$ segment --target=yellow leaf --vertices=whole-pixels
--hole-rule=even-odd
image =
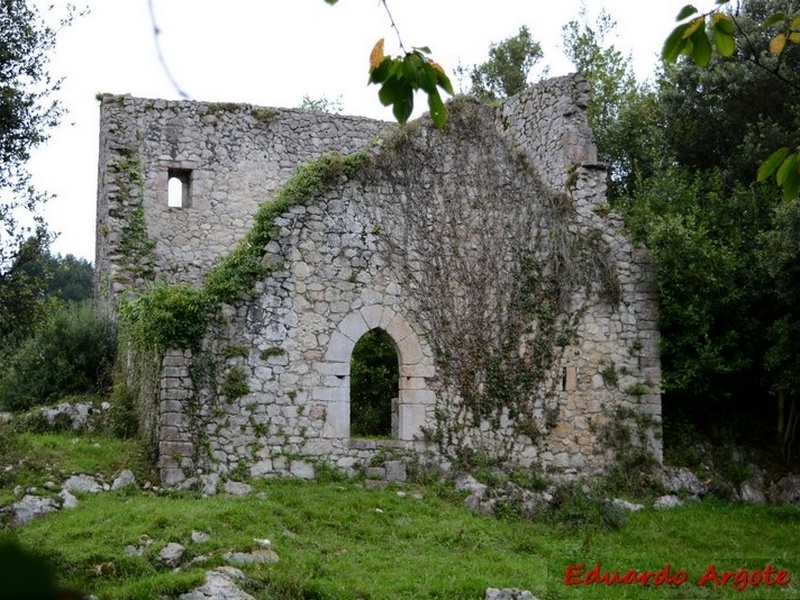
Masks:
[[[769,46],[769,50],[771,54],[776,55],[781,54],[786,46],[787,38],[786,33],[779,33],[770,41]]]
[[[383,60],[384,56],[384,38],[382,38],[377,41],[372,50],[370,54],[370,70],[376,69],[380,65]]]
[[[792,32],[789,36],[789,41],[796,44],[800,44],[800,32]]]
[[[705,20],[704,17],[699,17],[692,22],[683,34],[682,38],[686,39],[689,38],[692,34],[705,24]]]
[[[800,16],[795,16],[797,17],[794,17],[791,23],[791,28],[796,29],[796,28],[800,28]]]

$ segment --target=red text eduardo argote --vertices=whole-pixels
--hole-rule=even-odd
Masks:
[[[709,565],[702,574],[692,579],[684,569],[675,569],[669,562],[660,570],[646,570],[630,569],[626,571],[604,570],[599,562],[588,568],[584,563],[567,565],[564,578],[564,584],[569,586],[582,585],[651,585],[656,586],[669,585],[676,586],[691,583],[701,586],[711,585],[720,586],[730,586],[739,592],[749,587],[772,586],[785,586],[792,581],[786,569],[778,569],[767,563],[763,568],[727,570],[718,569],[714,564]]]

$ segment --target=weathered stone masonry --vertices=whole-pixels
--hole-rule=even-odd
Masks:
[[[172,486],[198,473],[238,471],[258,477],[281,474],[312,478],[318,460],[350,471],[388,448],[401,456],[447,461],[447,444],[433,434],[444,425],[465,447],[488,452],[510,441],[511,461],[552,472],[584,474],[603,471],[614,457],[600,433],[620,415],[644,415],[649,446],[660,459],[660,369],[656,323],[657,301],[646,254],[626,241],[620,220],[605,205],[605,169],[596,163],[596,153],[584,114],[589,88],[578,75],[546,81],[492,109],[462,99],[451,106],[451,124],[439,133],[425,119],[404,127],[356,118],[237,105],[105,97],[102,102],[97,255],[97,297],[112,310],[125,295],[136,296],[158,280],[202,286],[203,275],[238,243],[252,224],[252,214],[290,179],[296,167],[332,149],[343,154],[365,149],[369,158],[360,172],[276,218],[277,236],[264,247],[264,262],[273,267],[249,297],[223,307],[200,352],[173,348],[163,357],[157,397],[142,398],[139,405],[155,407],[144,419],[157,444],[163,482]],[[554,236],[553,211],[568,214],[567,239],[593,239],[592,258],[612,274],[616,292],[611,299],[598,286],[571,292],[577,320],[573,337],[560,346],[528,414],[478,422],[458,419],[464,402],[434,350],[439,340],[431,299],[452,307],[453,319],[503,311],[504,289],[520,277],[516,256],[537,256],[534,231]],[[350,438],[350,357],[357,340],[374,327],[384,329],[395,342],[400,366],[395,439],[361,440]],[[235,374],[246,380],[246,394],[227,399],[220,384]],[[181,207],[167,206],[168,178],[180,178],[185,189]],[[535,424],[522,432],[513,422],[522,418]],[[499,326],[489,325],[486,340],[495,339]],[[485,288],[470,287],[480,272]],[[522,336],[519,354],[527,352]]]

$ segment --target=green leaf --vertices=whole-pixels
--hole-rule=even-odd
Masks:
[[[700,66],[703,67],[707,66],[710,61],[713,51],[711,44],[704,29],[701,28],[694,32],[691,37],[692,45],[692,55],[695,63]]]
[[[788,180],[791,179],[792,175],[797,175],[797,161],[798,157],[797,152],[792,152],[784,159],[776,174],[776,180],[779,186],[785,186]]]
[[[776,172],[791,150],[789,147],[782,147],[774,152],[759,166],[757,174],[757,181],[760,182],[764,181]]]
[[[761,27],[764,29],[769,27],[777,23],[785,21],[786,17],[785,13],[781,12],[776,12],[768,17],[763,23]]]
[[[690,24],[684,24],[675,28],[666,40],[662,50],[662,58],[668,62],[675,62],[687,45],[687,41],[684,37],[684,33],[688,28]]]
[[[727,15],[723,13],[715,13],[713,16],[713,21],[714,27],[727,34],[732,35],[734,34],[735,27],[733,22],[731,18]]]
[[[783,185],[783,192],[784,200],[791,200],[797,197],[797,196],[800,191],[800,174],[795,170],[790,173]]]
[[[337,0],[325,0],[329,5],[333,5],[337,3],[339,1]]]
[[[444,128],[447,119],[446,108],[437,90],[434,88],[433,92],[428,92],[428,102],[431,118],[436,128],[440,130]]]
[[[427,64],[423,56],[417,52],[413,52],[407,54],[404,58],[402,64],[402,72],[403,76],[407,81],[410,86],[414,89],[418,89],[423,86],[424,82],[423,76],[424,66]]]
[[[413,90],[408,85],[405,89],[405,94],[399,95],[397,99],[395,100],[393,108],[393,113],[397,121],[402,124],[406,123],[413,111]]]
[[[438,79],[435,69],[427,62],[421,66],[420,73],[420,87],[428,94],[434,93],[438,94],[437,87]]]
[[[371,70],[369,79],[369,83],[381,83],[388,79],[396,69],[397,61],[389,56],[385,57],[377,68]]]
[[[675,21],[681,21],[685,19],[691,15],[697,13],[698,9],[692,5],[687,5],[682,8],[677,17]]]
[[[393,105],[405,92],[403,83],[396,77],[390,77],[382,85],[378,93],[379,101],[385,106]]]
[[[722,57],[729,57],[733,55],[735,48],[735,41],[732,35],[731,35],[715,25],[714,30],[714,39],[717,50]]]
[[[425,46],[421,47],[414,47],[413,50],[425,54],[431,54],[431,51],[429,47]]]
[[[434,68],[437,78],[437,84],[449,94],[454,95],[452,84],[449,78],[443,70]]]

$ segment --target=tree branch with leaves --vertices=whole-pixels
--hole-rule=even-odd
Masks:
[[[800,45],[800,10],[775,10],[761,22],[761,30],[770,31],[770,37],[766,50],[769,55],[778,59],[768,66],[763,59],[764,51],[756,47],[737,22],[739,2],[735,3],[738,9],[732,13],[724,12],[724,6],[731,4],[730,0],[717,0],[715,8],[703,13],[691,4],[683,7],[677,16],[678,26],[674,28],[664,43],[662,56],[665,61],[673,63],[682,55],[688,55],[700,66],[708,66],[715,48],[719,55],[725,58],[731,57],[735,52],[737,31],[744,39],[749,59],[761,68],[766,70],[800,94],[800,81],[783,75],[784,60],[792,45]],[[782,188],[785,200],[795,198],[800,192],[800,145],[780,147],[759,165],[756,181],[763,182],[774,176],[776,183]]]
[[[449,78],[441,66],[430,58],[431,50],[426,47],[413,47],[409,52],[405,49],[399,30],[385,1],[381,0],[393,28],[397,34],[399,46],[403,54],[396,56],[387,56],[384,52],[384,38],[379,39],[371,51],[369,61],[369,83],[381,85],[377,96],[384,106],[392,106],[394,118],[400,123],[406,123],[414,111],[414,92],[421,91],[427,95],[431,119],[438,129],[443,129],[447,120],[447,113],[439,88],[453,96],[454,92]],[[337,4],[338,0],[324,0],[331,5]]]

